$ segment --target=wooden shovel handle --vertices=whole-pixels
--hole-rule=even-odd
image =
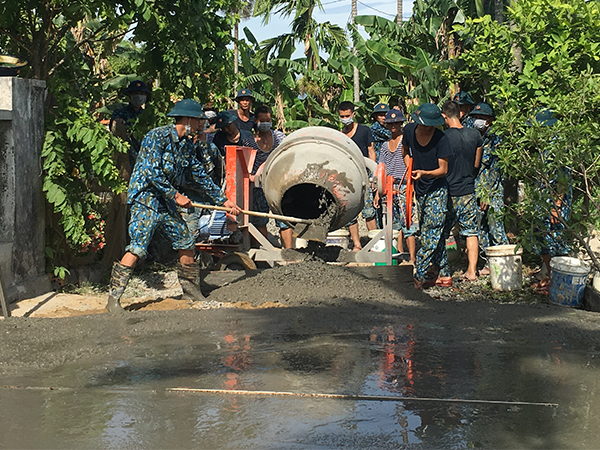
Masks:
[[[302,223],[311,224],[314,222],[312,220],[296,218],[292,217],[274,214],[240,209],[238,208],[242,214],[253,216],[270,218],[294,223]],[[220,206],[201,204],[196,203],[192,202],[191,204],[192,206],[204,209],[209,209],[229,212],[232,210],[226,207]]]

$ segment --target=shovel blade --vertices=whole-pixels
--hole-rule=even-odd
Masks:
[[[320,242],[325,243],[328,232],[328,228],[322,225],[302,223],[299,223],[295,225],[293,232],[294,237],[298,237],[303,239],[316,241]]]

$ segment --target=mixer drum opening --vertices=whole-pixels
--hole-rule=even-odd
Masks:
[[[327,212],[331,213],[331,207],[337,204],[334,196],[327,190],[321,186],[315,184],[305,183],[301,183],[293,186],[286,191],[281,200],[280,205],[282,214],[288,216],[297,217],[303,219],[316,219],[322,216]]]

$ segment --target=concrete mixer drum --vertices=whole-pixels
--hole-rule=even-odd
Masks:
[[[308,127],[290,134],[268,157],[258,178],[270,208],[274,213],[306,219],[313,219],[316,226],[324,227],[325,231],[333,231],[346,225],[359,214],[363,208],[370,182],[366,166],[375,174],[376,166],[374,162],[364,157],[356,144],[344,134],[336,130],[324,127]]]

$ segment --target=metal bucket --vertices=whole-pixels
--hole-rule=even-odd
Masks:
[[[328,226],[328,231],[334,231],[346,225],[358,215],[363,208],[369,182],[365,159],[357,145],[344,134],[334,129],[323,127],[308,127],[291,133],[269,156],[262,169],[259,180],[270,208],[274,213],[306,219],[318,219],[326,215],[331,216]],[[369,169],[375,173],[376,166],[374,162]]]
[[[591,269],[587,264],[577,258],[565,257],[555,257],[550,260],[551,275],[550,278],[549,295],[549,299],[554,303],[566,306],[579,307],[582,301],[588,276]]]

